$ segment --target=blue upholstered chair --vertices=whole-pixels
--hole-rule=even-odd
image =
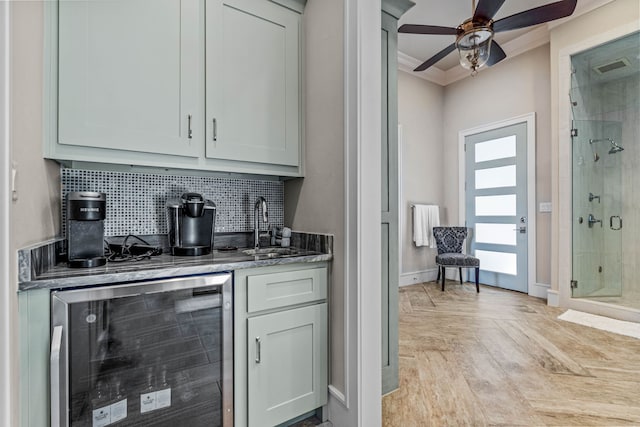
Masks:
[[[444,291],[445,279],[445,267],[458,267],[460,276],[460,282],[462,285],[462,268],[475,268],[475,281],[477,293],[479,290],[479,284],[478,279],[480,262],[478,258],[462,253],[463,244],[468,235],[468,229],[465,227],[433,227],[433,233],[436,241],[438,254],[436,257],[436,263],[438,266],[438,280],[442,279],[442,291]]]

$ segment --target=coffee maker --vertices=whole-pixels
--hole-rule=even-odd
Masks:
[[[197,256],[209,254],[213,248],[214,240],[216,206],[212,201],[204,199],[203,195],[196,193],[185,193],[178,199],[171,199],[166,202],[167,214],[168,238],[171,249],[173,255],[182,256]]]
[[[67,213],[68,267],[96,267],[106,264],[106,258],[104,254],[104,220],[106,216],[106,194],[100,192],[70,192],[67,196]]]

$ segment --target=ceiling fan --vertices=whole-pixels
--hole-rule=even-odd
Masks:
[[[495,21],[492,19],[506,0],[479,0],[477,9],[472,1],[473,16],[465,21],[456,28],[430,25],[423,25],[405,24],[399,27],[398,32],[415,34],[456,35],[456,41],[417,67],[413,71],[423,71],[435,64],[457,48],[460,56],[460,64],[465,68],[471,70],[471,74],[475,75],[481,66],[491,66],[503,60],[506,56],[504,51],[493,39],[494,33],[524,28],[569,16],[574,12],[578,0],[565,0],[552,3],[524,11]]]

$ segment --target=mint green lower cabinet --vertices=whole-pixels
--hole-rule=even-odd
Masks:
[[[327,403],[327,358],[322,356],[327,350],[327,303],[316,305],[259,316],[248,319],[248,418],[250,427],[259,427],[279,424]]]
[[[49,401],[49,365],[50,343],[50,292],[46,289],[41,289],[22,292],[18,294],[19,308],[19,316],[20,388],[19,392],[20,420],[20,427],[35,427],[48,426],[50,418]]]
[[[234,426],[239,427],[269,427],[284,424],[327,404],[328,396],[328,321],[327,294],[329,265],[325,262],[272,266],[234,271]]]

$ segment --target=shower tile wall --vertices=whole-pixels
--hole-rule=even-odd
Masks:
[[[63,168],[61,176],[62,200],[62,224],[63,236],[66,235],[66,194],[75,191],[92,191],[107,193],[107,216],[105,222],[105,236],[165,234],[167,230],[165,214],[165,204],[167,199],[180,197],[183,192],[196,192],[211,200],[217,205],[216,232],[247,232],[253,230],[253,207],[257,196],[263,196],[268,202],[269,224],[283,227],[284,207],[283,183],[279,181],[266,181],[258,180],[134,173],[83,170]],[[266,229],[267,225],[261,223],[261,229]]]

